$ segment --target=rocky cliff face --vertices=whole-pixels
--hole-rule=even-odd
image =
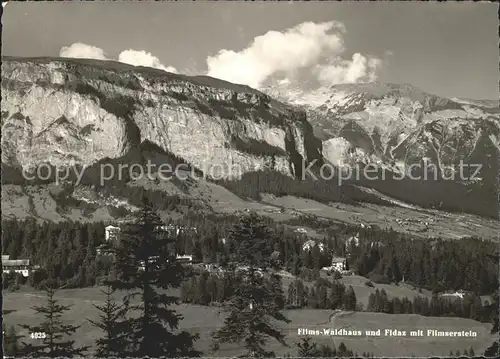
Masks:
[[[199,169],[223,177],[230,177],[266,167],[292,176],[299,174],[303,158],[306,163],[321,156],[321,142],[315,138],[304,112],[272,100],[269,96],[249,88],[206,77],[194,77],[172,74],[148,68],[140,68],[118,63],[88,60],[37,58],[2,58],[2,164],[32,168],[45,162],[55,166],[90,165],[104,158],[119,158],[146,141],[187,161]]]
[[[363,84],[342,84],[305,93],[296,89],[270,88],[266,92],[283,100],[305,108],[315,133],[323,142],[323,155],[332,162],[339,165],[351,165],[357,162],[370,163],[378,163],[388,167],[402,169],[425,158],[432,160],[437,166],[451,166],[462,160],[467,162],[481,154],[485,155],[484,138],[500,132],[500,108],[489,101],[461,101],[444,98],[427,93],[410,85],[402,85],[382,83],[365,83]]]

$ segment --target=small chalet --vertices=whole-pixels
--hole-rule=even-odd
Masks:
[[[29,259],[9,259],[9,255],[2,255],[2,259],[3,273],[8,273],[13,272],[21,274],[24,277],[29,277],[33,269],[36,269],[36,267],[32,266]]]
[[[345,257],[334,257],[332,258],[331,269],[333,269],[339,271],[345,271],[347,268],[347,262]]]

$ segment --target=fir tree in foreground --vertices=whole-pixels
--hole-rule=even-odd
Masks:
[[[161,228],[164,224],[149,203],[145,202],[143,207],[138,213],[133,223],[127,224],[122,230],[119,236],[119,242],[115,250],[116,280],[109,282],[114,289],[122,290],[127,292],[123,300],[128,309],[134,312],[134,318],[128,317],[121,325],[119,336],[124,339],[127,356],[140,357],[144,356],[159,357],[200,356],[199,352],[194,349],[193,345],[198,336],[178,329],[179,322],[183,317],[170,307],[179,302],[177,297],[166,294],[166,290],[179,287],[185,275],[184,268],[175,258],[175,239],[170,237]]]
[[[17,334],[17,333],[14,326],[12,324],[8,329],[4,331],[3,342],[3,352],[5,356],[19,356],[21,353],[20,349],[19,340],[22,337]]]
[[[100,321],[93,321],[89,319],[88,320],[93,326],[101,329],[104,333],[104,335],[96,341],[97,346],[96,357],[122,357],[127,355],[124,351],[126,347],[126,341],[123,335],[123,333],[127,331],[125,317],[127,310],[125,305],[121,305],[115,302],[112,297],[115,292],[109,284],[106,289],[100,291],[106,296],[105,305],[93,305],[100,313]]]
[[[17,335],[16,331],[14,326],[12,325],[7,328],[7,324],[3,321],[3,317],[4,317],[16,310],[7,310],[3,309],[2,312],[3,316],[0,319],[1,323],[2,321],[3,340],[0,344],[1,344],[0,350],[6,356],[16,356],[20,355],[20,351],[19,340],[22,337]]]
[[[246,351],[245,356],[258,357],[274,356],[272,352],[266,351],[265,347],[268,339],[272,338],[285,345],[285,337],[281,331],[275,327],[274,321],[290,322],[281,312],[282,300],[276,300],[276,294],[282,295],[281,282],[272,273],[270,285],[266,280],[267,273],[264,268],[268,268],[270,257],[265,255],[271,253],[273,237],[271,232],[258,216],[251,214],[250,216],[244,217],[234,226],[229,238],[235,247],[232,264],[228,270],[236,283],[234,290],[224,304],[224,311],[228,314],[222,327],[213,334],[213,350],[217,351],[222,343],[242,343]]]
[[[499,333],[499,310],[498,312],[499,304],[499,291],[497,290],[493,295],[493,302],[491,305],[494,309],[492,315],[492,325],[491,334],[497,334],[497,339],[493,342],[491,346],[486,349],[484,356],[489,357],[500,357],[500,338],[498,337]]]
[[[67,338],[74,335],[79,326],[64,324],[62,318],[64,313],[70,310],[71,306],[62,305],[54,298],[55,292],[53,281],[49,281],[46,291],[47,295],[47,306],[38,306],[32,307],[36,314],[42,315],[46,319],[38,326],[21,325],[21,327],[28,330],[33,336],[33,341],[38,341],[42,344],[23,343],[22,352],[23,356],[38,357],[74,357],[83,356],[88,347],[75,347],[75,341]]]

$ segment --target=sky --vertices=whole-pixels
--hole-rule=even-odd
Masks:
[[[498,100],[499,66],[497,4],[464,2],[423,3],[417,2],[153,2],[10,2],[3,10],[2,55],[29,57],[36,56],[86,57],[112,60],[188,74],[203,74],[259,88],[281,81],[311,88],[346,82],[376,81],[412,84],[428,92],[447,97]]]

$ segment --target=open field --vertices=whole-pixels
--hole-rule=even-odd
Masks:
[[[412,286],[403,284],[398,285],[390,284],[379,284],[373,283],[373,287],[366,286],[365,283],[369,280],[364,277],[356,275],[344,276],[340,281],[347,287],[352,286],[356,296],[357,302],[362,303],[364,308],[366,308],[368,304],[369,294],[375,293],[376,289],[382,290],[383,288],[387,293],[389,298],[396,297],[402,298],[403,297],[407,297],[411,300],[417,296],[426,297],[430,299],[433,294],[429,291],[422,288],[420,293],[417,288],[413,288]],[[285,294],[286,294],[289,286],[295,279],[291,274],[288,276],[282,274],[282,280]],[[303,281],[305,285],[310,286],[315,284],[312,282]],[[324,277],[331,280],[331,277],[327,277],[326,274],[322,273]]]
[[[455,239],[467,236],[477,236],[481,238],[497,241],[500,230],[500,222],[490,219],[468,214],[449,213],[441,211],[416,208],[408,208],[397,206],[391,207],[366,203],[359,205],[352,205],[340,203],[334,203],[327,205],[312,200],[290,196],[278,197],[271,195],[263,195],[263,202],[268,205],[286,208],[285,215],[290,211],[313,215],[322,218],[330,219],[335,221],[357,225],[361,224],[370,225],[376,225],[387,229],[391,228],[395,231],[412,234],[419,237],[439,237],[451,239]],[[280,214],[273,214],[278,221]]]
[[[348,330],[361,330],[363,335],[357,338],[337,337],[326,335],[315,336],[314,340],[319,343],[339,345],[341,340],[351,349],[359,353],[370,351],[376,355],[399,356],[409,356],[448,355],[450,350],[473,348],[476,353],[482,353],[495,339],[490,333],[491,325],[467,319],[422,317],[418,315],[391,315],[376,313],[342,313],[335,315],[333,310],[320,310],[302,309],[284,311],[291,322],[279,324],[287,335],[287,342],[291,347],[283,347],[278,343],[270,342],[268,347],[278,354],[286,354],[297,355],[294,343],[300,340],[297,329],[304,328],[313,330],[327,328],[344,328]],[[82,326],[75,336],[77,343],[83,345],[92,345],[95,339],[101,335],[100,331],[90,325],[85,318],[96,320],[99,313],[93,308],[92,304],[102,304],[103,296],[97,287],[80,289],[60,290],[56,296],[64,304],[73,306],[65,320]],[[199,333],[200,338],[195,345],[207,354],[211,342],[211,332],[222,324],[223,317],[218,308],[182,304],[175,307],[184,317],[180,324],[181,329]],[[26,292],[4,293],[4,310],[11,312],[4,317],[6,324],[37,324],[41,319],[34,316],[34,312],[30,307],[45,303],[44,292]],[[404,338],[392,337],[366,337],[364,331],[378,329],[406,330],[433,329],[451,331],[471,330],[477,332],[477,337],[469,339],[460,339],[437,337]],[[237,345],[229,345],[221,348],[217,355],[229,356],[241,353]],[[29,334],[21,332],[21,336]]]

